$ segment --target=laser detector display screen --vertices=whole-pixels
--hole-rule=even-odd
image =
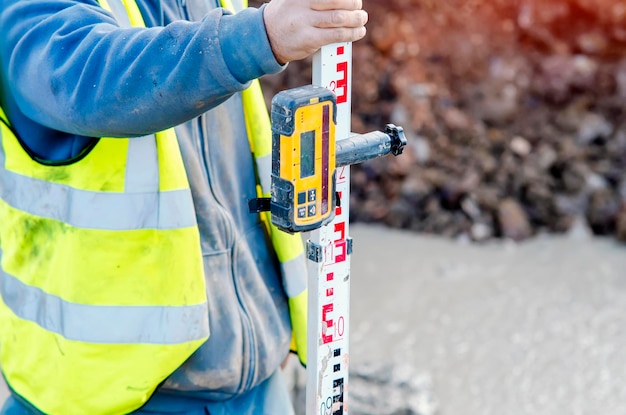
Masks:
[[[300,177],[303,178],[313,176],[315,173],[315,131],[308,131],[301,133],[300,139],[301,138],[300,148],[301,152],[300,169]]]

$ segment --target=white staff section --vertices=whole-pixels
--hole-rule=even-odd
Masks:
[[[350,166],[343,166],[336,169],[336,188],[340,198],[340,204],[336,209],[335,219],[329,224],[311,232],[307,245],[308,269],[308,324],[307,359],[306,415],[339,415],[348,414],[347,396],[348,391],[349,336],[350,276],[350,257],[352,246],[349,231]],[[315,54],[313,60],[313,84],[325,87],[334,92],[337,98],[336,141],[348,138],[351,129],[352,43],[339,43],[326,46]]]

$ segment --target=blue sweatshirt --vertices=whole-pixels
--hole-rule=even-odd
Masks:
[[[95,137],[135,137],[175,126],[193,195],[200,232],[209,306],[210,338],[185,364],[170,376],[160,389],[162,393],[216,400],[230,399],[251,391],[274,373],[288,352],[291,334],[286,297],[280,282],[278,263],[258,216],[248,213],[247,200],[256,197],[254,167],[248,144],[239,92],[253,79],[282,69],[273,56],[264,27],[262,9],[247,9],[235,15],[226,14],[213,0],[137,0],[148,28],[124,28],[93,0],[0,0],[0,104],[8,116],[16,133],[33,157],[44,162],[67,163],[89,149]]]
[[[83,136],[102,137],[140,136],[188,121],[214,107],[246,87],[248,82],[263,75],[280,71],[269,46],[260,10],[250,9],[236,15],[224,16],[215,1],[189,0],[138,0],[138,4],[150,30],[131,28],[120,29],[116,21],[94,1],[59,0],[35,1],[1,0],[0,57],[2,64],[2,105],[18,133],[35,154],[45,159],[58,160],[76,156],[87,140]]]

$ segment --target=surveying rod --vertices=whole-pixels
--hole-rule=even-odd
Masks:
[[[352,241],[349,237],[349,211],[350,169],[348,165],[338,168],[335,185],[341,206],[336,209],[333,222],[312,232],[307,242],[308,264],[308,307],[306,393],[306,415],[342,415],[348,413],[347,399],[348,395],[350,269],[350,255],[352,251]],[[351,131],[352,57],[352,43],[347,42],[324,46],[313,56],[312,85],[323,86],[336,94],[336,135],[339,140],[347,138]],[[311,254],[316,251],[324,252],[322,258],[316,258]]]
[[[350,266],[350,256],[352,252],[352,240],[349,235],[350,165],[365,154],[375,157],[382,155],[374,144],[375,151],[359,151],[378,141],[375,136],[389,143],[389,151],[393,141],[395,154],[399,154],[406,142],[401,129],[397,129],[391,134],[397,134],[396,138],[388,140],[376,133],[365,138],[351,134],[352,58],[352,43],[347,42],[328,45],[320,49],[313,57],[313,85],[320,86],[332,91],[336,98],[336,155],[335,190],[339,202],[334,209],[334,219],[329,223],[312,231],[307,242],[308,272],[308,303],[306,409],[306,415],[347,415],[349,411],[347,403],[348,397]]]
[[[338,415],[349,414],[346,402],[348,389],[350,256],[352,252],[352,239],[348,236],[350,165],[389,154],[400,155],[407,142],[402,128],[389,123],[384,130],[361,134],[350,133],[351,43],[342,43],[325,47],[314,56],[314,84],[279,92],[273,97],[271,110],[272,144],[271,196],[249,200],[250,212],[270,211],[272,223],[280,230],[291,233],[311,231],[310,238],[306,243],[308,285],[306,415]]]

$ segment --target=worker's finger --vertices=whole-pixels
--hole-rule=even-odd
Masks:
[[[361,0],[271,0],[264,9],[264,21],[270,45],[277,61],[283,63],[304,58],[325,45],[338,42],[354,42],[364,37],[366,33],[365,24],[367,22],[368,16],[366,12],[358,9],[354,10],[347,9],[348,7],[357,8],[361,6]],[[327,10],[311,10],[311,4],[332,8]]]
[[[323,11],[324,10],[362,10],[362,0],[311,0],[309,7],[313,10]]]
[[[354,42],[363,38],[366,34],[366,28],[363,26],[360,27],[352,28],[337,28],[317,29],[315,32],[315,39],[318,44],[318,47],[332,43],[345,42]]]
[[[368,20],[368,13],[363,10],[348,11],[346,10],[333,10],[329,11],[315,12],[315,14],[313,26],[319,28],[357,28],[365,25]]]

